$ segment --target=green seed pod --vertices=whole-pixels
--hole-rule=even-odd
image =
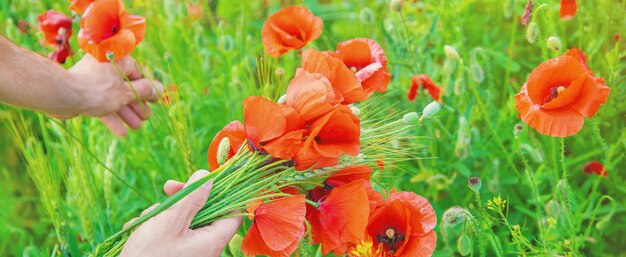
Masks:
[[[460,57],[457,51],[454,47],[447,45],[444,46],[444,51],[448,59],[456,61],[460,59]]]
[[[220,43],[222,47],[225,51],[228,51],[232,49],[234,44],[233,39],[230,35],[224,35],[220,37]]]
[[[223,137],[218,146],[217,157],[217,163],[220,165],[224,164],[228,159],[229,155],[230,147],[230,141],[228,137]]]
[[[480,84],[484,79],[484,72],[482,68],[479,64],[474,64],[470,65],[470,71],[472,78],[476,83]]]
[[[390,9],[394,11],[399,12],[402,10],[403,2],[403,0],[391,0],[390,3]]]
[[[469,187],[472,191],[477,192],[481,189],[482,185],[480,178],[476,177],[470,177],[468,180],[468,185]]]
[[[556,52],[560,51],[562,46],[560,38],[555,36],[552,36],[547,39],[546,44],[548,48],[549,49]]]
[[[409,125],[413,125],[418,124],[419,120],[418,114],[415,112],[412,112],[405,114],[402,119],[403,123]]]
[[[454,84],[454,94],[458,96],[462,94],[464,90],[465,86],[465,81],[461,78],[460,78],[456,80]]]
[[[106,55],[106,58],[110,61],[114,61],[115,57],[114,53],[111,51],[107,51],[105,55]]]
[[[366,7],[362,9],[359,14],[360,21],[364,23],[365,24],[372,24],[374,21],[374,15],[371,9],[370,9]]]
[[[528,26],[526,30],[526,39],[529,43],[534,44],[539,36],[540,34],[540,29],[537,23],[533,21]]]
[[[524,129],[524,126],[521,124],[516,124],[514,127],[514,138],[519,138]]]
[[[470,254],[472,248],[471,239],[466,235],[464,234],[460,236],[457,241],[457,249],[460,255],[462,256],[466,256]]]
[[[237,234],[235,234],[228,244],[228,247],[232,255],[232,256],[236,257],[243,256],[241,249],[243,241],[243,237],[241,235]]]

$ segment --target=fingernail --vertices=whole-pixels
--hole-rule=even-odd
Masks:
[[[207,189],[211,188],[213,183],[213,180],[210,180],[208,181],[202,185],[202,188]]]

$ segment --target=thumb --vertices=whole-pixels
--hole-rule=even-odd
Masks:
[[[177,219],[181,219],[185,221],[184,226],[188,227],[196,213],[203,207],[207,200],[209,196],[212,187],[213,181],[208,181],[172,206],[170,214],[175,216]],[[188,186],[196,181],[209,174],[209,172],[205,170],[199,170],[194,173],[190,178],[185,185],[185,187]]]

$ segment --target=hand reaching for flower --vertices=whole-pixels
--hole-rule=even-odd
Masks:
[[[120,256],[124,257],[137,256],[169,257],[184,256],[212,257],[219,256],[225,247],[236,232],[242,221],[242,217],[233,217],[219,220],[208,226],[192,230],[188,228],[192,219],[208,199],[213,183],[209,181],[168,209],[142,224],[131,235],[124,247]],[[164,186],[165,193],[171,195],[208,174],[208,171],[201,170],[194,173],[186,183],[170,180]],[[141,215],[146,214],[158,206],[154,205],[143,211]],[[132,223],[134,219],[125,224],[126,227]]]
[[[143,78],[133,59],[128,56],[115,61],[120,70],[110,63],[101,63],[97,61],[90,55],[86,55],[68,71],[56,64],[37,54],[17,46],[6,39],[0,36],[0,102],[9,104],[42,112],[56,118],[66,119],[81,115],[96,117],[101,117],[102,122],[117,135],[123,136],[127,134],[127,126],[134,129],[140,128],[142,122],[149,117],[150,111],[145,102],[152,102],[158,100],[157,92],[163,88],[160,83]],[[131,80],[129,84],[120,72]]]

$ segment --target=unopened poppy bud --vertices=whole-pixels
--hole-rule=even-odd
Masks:
[[[552,36],[547,39],[546,44],[548,48],[549,49],[556,52],[560,50],[562,46],[560,38],[555,36]]]
[[[415,112],[412,112],[405,114],[402,119],[403,123],[409,125],[414,125],[419,123],[419,117],[417,113]]]
[[[106,55],[106,57],[109,61],[113,61],[115,57],[114,53],[111,51],[107,51],[105,55]]]
[[[484,72],[482,68],[479,64],[474,64],[470,65],[470,71],[472,78],[476,83],[480,84],[484,79]]]
[[[441,104],[439,102],[435,101],[434,101],[430,103],[423,109],[422,115],[419,119],[419,121],[420,121],[425,118],[429,118],[434,116],[437,112],[439,112],[441,108]]]
[[[169,52],[165,52],[163,56],[166,61],[166,62],[171,63],[172,61],[172,54]]]
[[[456,80],[454,86],[454,94],[457,95],[457,96],[462,94],[464,90],[465,84],[463,83],[465,83],[464,79],[460,78]]]
[[[459,237],[457,241],[457,249],[460,255],[462,256],[466,256],[470,254],[472,247],[471,240],[465,233]]]
[[[349,106],[353,114],[358,117],[359,115],[360,117],[361,111],[358,107],[357,107],[353,105],[351,105]]]
[[[472,191],[477,192],[481,189],[482,185],[480,178],[476,177],[470,177],[468,180],[468,185],[469,187]]]
[[[448,59],[452,60],[456,60],[455,61],[460,59],[460,57],[457,51],[454,47],[447,45],[445,45],[444,48],[445,53]]]
[[[391,10],[398,12],[400,12],[402,10],[403,0],[391,0],[390,2],[390,6]]]
[[[223,35],[220,39],[221,44],[223,49],[227,51],[231,50],[233,47],[234,43],[232,37],[229,35]]]
[[[230,145],[230,141],[228,137],[223,137],[218,146],[217,157],[217,163],[220,165],[224,164],[227,160],[229,156]]]
[[[360,11],[359,16],[360,20],[365,24],[372,24],[374,21],[374,15],[370,8],[365,7]]]
[[[284,104],[286,101],[286,95],[287,94],[283,95],[278,99],[277,103],[280,104]]]
[[[443,214],[443,219],[445,228],[446,227],[455,227],[455,226],[464,222],[466,218],[466,213],[465,209],[459,206],[453,206],[445,211]]]
[[[529,43],[534,44],[539,36],[540,33],[540,29],[537,23],[533,21],[528,26],[526,30],[526,39]]]
[[[556,201],[554,199],[550,199],[546,204],[544,208],[547,215],[556,217],[557,216],[560,214],[561,210],[560,204]]]
[[[284,68],[280,67],[278,67],[277,69],[276,67],[275,74],[275,75],[280,76],[284,75],[285,71]]]
[[[64,27],[60,27],[58,30],[57,34],[58,32],[58,36],[59,35],[63,37],[65,37],[67,34],[67,32],[65,28]]]
[[[228,247],[233,256],[243,256],[242,252],[241,251],[243,241],[243,237],[241,235],[237,234],[235,234],[228,244]]]
[[[523,125],[519,124],[516,124],[514,127],[514,136],[515,138],[519,138],[519,137],[523,131],[524,129]]]

